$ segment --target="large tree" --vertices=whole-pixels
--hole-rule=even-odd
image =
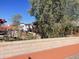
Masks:
[[[61,34],[64,34],[67,28],[68,28],[68,31],[72,26],[72,24],[71,24],[69,16],[71,15],[68,14],[68,10],[65,10],[67,9],[65,8],[69,6],[66,6],[68,3],[66,3],[66,1],[66,0],[61,1],[63,0],[31,0],[32,7],[30,11],[30,13],[31,15],[36,17],[37,21],[36,20],[37,26],[37,28],[39,33],[42,37],[43,38],[54,37],[63,36],[65,36]],[[68,9],[71,10],[73,12],[72,10],[74,9]],[[73,6],[75,7],[74,3]],[[66,4],[66,5],[65,6],[65,2]],[[71,14],[72,16],[72,13]]]

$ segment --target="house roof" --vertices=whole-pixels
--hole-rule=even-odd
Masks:
[[[1,25],[0,30],[4,30],[11,29],[11,26],[5,25],[3,26],[2,27]]]

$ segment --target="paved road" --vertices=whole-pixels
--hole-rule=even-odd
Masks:
[[[77,44],[75,45],[67,46],[59,48],[51,49],[43,51],[33,53],[29,54],[25,54],[12,57],[6,59],[30,59],[29,57],[31,57],[31,59],[63,59],[69,58],[68,57],[76,54],[79,53],[79,44]]]

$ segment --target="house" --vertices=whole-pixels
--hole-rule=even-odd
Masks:
[[[31,32],[33,28],[33,25],[31,24],[26,24],[22,23],[19,25],[19,29],[25,31],[30,31]]]

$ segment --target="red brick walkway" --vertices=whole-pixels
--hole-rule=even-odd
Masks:
[[[27,57],[31,57],[31,59],[60,59],[64,59],[69,56],[79,53],[79,44],[76,45],[66,46],[64,47],[52,49],[43,51],[37,52],[34,53],[21,55],[8,58],[6,59],[30,59],[30,58]]]

